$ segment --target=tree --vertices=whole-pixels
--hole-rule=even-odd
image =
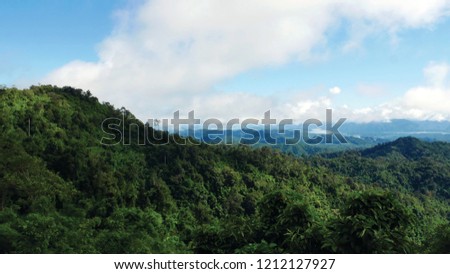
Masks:
[[[370,190],[353,194],[348,201],[341,215],[331,224],[330,229],[332,231],[326,246],[330,247],[334,252],[345,253],[405,253],[412,252],[414,246],[409,238],[410,228],[414,223],[414,217],[405,206],[401,204],[397,196],[391,192],[378,190]]]

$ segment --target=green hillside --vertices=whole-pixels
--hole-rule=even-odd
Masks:
[[[352,151],[323,156],[296,158],[268,148],[255,149],[245,146],[216,146],[197,143],[192,140],[186,145],[178,145],[184,138],[150,130],[152,134],[170,141],[165,145],[139,145],[138,140],[143,140],[144,125],[125,109],[117,109],[107,103],[101,103],[88,92],[66,87],[37,86],[29,89],[0,88],[0,253],[443,253],[450,252],[449,205],[450,157],[450,143],[427,143],[411,138],[401,139],[361,151]],[[102,131],[102,121],[114,117],[124,120],[126,145],[102,145],[100,141],[115,131]]]

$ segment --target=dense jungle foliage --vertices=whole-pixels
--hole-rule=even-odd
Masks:
[[[170,142],[165,145],[140,145],[137,140],[142,140],[144,125],[125,109],[118,109],[107,103],[101,103],[89,93],[68,87],[34,86],[28,89],[0,88],[0,253],[446,253],[450,252],[449,200],[450,180],[450,143],[426,143],[414,138],[403,138],[368,149],[305,157],[293,157],[269,148],[254,148],[240,145],[232,146],[208,145],[189,140],[188,145],[178,145],[186,139],[148,128],[152,135]],[[124,121],[119,125],[125,128],[124,141],[131,145],[104,145],[99,142],[117,132],[113,127],[102,128],[102,121],[113,117]]]

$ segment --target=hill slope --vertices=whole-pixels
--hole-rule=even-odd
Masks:
[[[419,139],[411,137],[403,137],[391,142],[378,145],[372,148],[367,149],[362,152],[362,156],[374,158],[382,156],[388,156],[391,154],[397,153],[401,155],[410,160],[418,160],[425,157],[432,157],[440,159],[448,159],[448,155],[450,155],[450,144],[445,142],[439,142],[429,143],[421,141]]]

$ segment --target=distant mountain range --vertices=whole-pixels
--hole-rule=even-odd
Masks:
[[[333,137],[333,143],[328,144],[323,141],[318,144],[312,145],[302,141],[295,144],[286,144],[286,139],[291,139],[294,135],[293,130],[301,130],[302,125],[294,125],[287,128],[286,132],[282,134],[273,128],[270,133],[272,138],[276,139],[276,144],[270,144],[266,141],[267,133],[260,127],[255,129],[261,137],[259,141],[251,144],[256,147],[267,146],[289,153],[299,156],[304,155],[310,155],[322,153],[331,153],[353,149],[365,149],[403,137],[414,137],[428,142],[435,141],[439,141],[450,142],[450,121],[418,121],[401,119],[398,119],[387,122],[378,122],[362,123],[348,122],[343,124],[339,129],[347,141],[347,143],[342,143]],[[207,143],[212,143],[218,135],[224,140],[223,142],[236,144],[243,143],[248,144],[248,140],[252,138],[252,134],[245,133],[240,130],[225,131],[220,133],[216,132],[211,136],[208,135],[209,132],[204,129],[197,129],[192,137]],[[324,137],[324,128],[313,128],[309,134],[310,138],[314,138],[318,136]],[[189,135],[187,131],[182,131],[180,134],[185,136]],[[229,140],[232,136],[232,141]]]
[[[360,137],[368,137],[391,140],[401,137],[410,136],[416,137],[423,140],[429,140],[450,141],[450,121],[419,121],[400,119],[396,119],[388,122],[352,123],[354,122],[344,123],[340,129],[343,134],[347,136]]]

